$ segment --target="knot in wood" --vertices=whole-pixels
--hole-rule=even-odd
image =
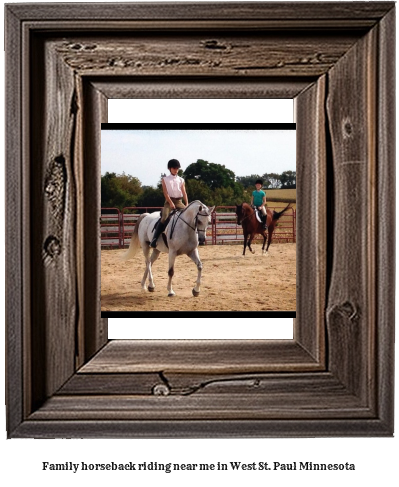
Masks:
[[[51,201],[51,199],[56,190],[56,187],[54,182],[52,181],[47,181],[46,187],[45,188],[45,192]]]
[[[95,44],[89,44],[84,46],[84,50],[89,51],[91,51],[97,49],[97,45]]]
[[[207,49],[209,49],[224,50],[228,48],[224,45],[219,43],[217,40],[213,39],[211,40],[207,40],[202,42],[202,45]]]
[[[49,167],[47,176],[44,185],[44,192],[51,206],[51,213],[56,222],[57,228],[57,234],[62,225],[65,203],[66,179],[67,179],[66,172],[66,165],[64,156],[60,155],[53,160]]]
[[[348,319],[352,321],[353,320],[357,317],[357,310],[355,306],[350,302],[346,301],[338,307],[341,313],[345,315]]]
[[[127,63],[121,58],[112,58],[108,60],[108,65],[111,67],[126,67]]]
[[[345,119],[343,122],[343,136],[347,138],[352,136],[353,132],[353,126],[349,119]]]
[[[46,240],[44,244],[44,248],[45,260],[49,258],[53,259],[53,258],[61,253],[61,244],[59,240],[54,236],[49,236]]]
[[[168,386],[165,384],[158,384],[154,386],[152,390],[153,394],[154,395],[161,396],[165,396],[170,394],[170,390]]]

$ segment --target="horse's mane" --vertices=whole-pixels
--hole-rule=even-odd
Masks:
[[[249,204],[245,202],[241,204],[243,205],[242,206],[243,210],[252,211],[253,211],[253,210],[250,204]]]
[[[190,202],[186,208],[188,208],[194,205],[195,204],[199,205],[206,206],[205,204],[198,200],[194,200]]]
[[[190,202],[186,207],[181,210],[180,209],[180,213],[183,213],[190,209],[190,208],[195,205],[193,204],[198,204],[203,205],[203,203],[202,203],[198,200],[194,200]]]

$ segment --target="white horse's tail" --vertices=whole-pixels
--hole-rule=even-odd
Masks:
[[[128,250],[121,256],[121,260],[127,260],[133,258],[141,247],[140,244],[138,233],[140,223],[141,223],[142,219],[149,215],[147,214],[149,213],[145,213],[141,215],[140,216],[137,221],[133,232]]]

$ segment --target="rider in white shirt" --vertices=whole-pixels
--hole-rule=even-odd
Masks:
[[[150,244],[151,248],[156,248],[157,239],[165,228],[164,223],[172,210],[175,209],[184,209],[188,203],[188,199],[185,187],[184,179],[177,175],[178,171],[181,167],[179,161],[175,159],[171,159],[168,163],[168,168],[171,174],[161,179],[164,196],[166,201],[162,210],[162,216],[155,229],[154,236]],[[182,199],[186,202],[184,206]]]

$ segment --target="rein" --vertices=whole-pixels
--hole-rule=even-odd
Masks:
[[[195,222],[195,226],[193,227],[192,225],[182,218],[182,214],[195,202],[193,201],[185,208],[178,213],[176,211],[177,218],[173,219],[172,224],[171,230],[170,239],[172,239],[173,233],[178,220],[180,219],[182,221],[192,229],[195,231],[200,232],[205,232],[205,230],[201,230],[197,228],[198,218],[198,216],[209,216],[208,213],[201,213],[199,210],[197,213],[194,220]]]
[[[242,222],[248,218],[255,216],[256,218],[256,210],[253,210],[253,212],[251,214],[247,215],[243,218],[242,217],[241,223],[242,225]]]

